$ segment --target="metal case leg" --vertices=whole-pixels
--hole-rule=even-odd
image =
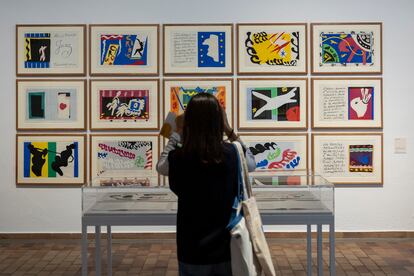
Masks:
[[[88,249],[87,230],[87,226],[82,220],[82,235],[81,250],[82,268],[82,276],[87,276],[88,262],[87,249]]]
[[[330,257],[329,262],[330,260],[330,274],[331,276],[335,276],[336,275],[335,258],[335,235],[334,218],[332,218],[332,221],[329,227],[330,227],[329,231],[330,249],[329,248]]]
[[[111,226],[109,225],[107,225],[107,274],[110,276],[112,275],[112,241]]]
[[[101,235],[101,227],[99,226],[95,226],[95,263],[96,275],[101,275],[101,239],[100,241]]]
[[[310,276],[312,275],[312,232],[311,225],[308,224],[307,227],[307,275]]]
[[[323,225],[319,224],[317,226],[317,253],[318,271],[318,276],[322,276],[323,274],[323,260],[322,241],[322,226]]]

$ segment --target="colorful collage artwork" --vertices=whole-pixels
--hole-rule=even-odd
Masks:
[[[50,142],[24,142],[23,146],[24,148],[24,177],[37,178],[35,177],[45,178],[67,177],[79,178],[79,162],[78,153],[79,147],[77,142],[70,143]]]
[[[301,170],[307,168],[307,156],[306,151],[307,147],[306,143],[307,139],[307,135],[264,135],[258,136],[242,135],[242,140],[251,151],[256,161],[256,172],[275,170]]]
[[[383,178],[383,164],[382,141],[382,133],[319,133],[312,135],[313,157],[313,169],[321,174],[329,181],[338,184],[382,184]]]
[[[90,97],[91,101],[90,112],[90,121],[92,130],[99,129],[116,129],[120,130],[127,129],[136,129],[157,130],[159,123],[159,112],[158,108],[159,102],[158,98],[159,90],[158,79],[120,79],[116,80],[90,80]]]
[[[238,78],[238,111],[239,109],[238,120],[239,128],[244,130],[265,129],[307,129],[307,79],[258,79]]]
[[[332,73],[334,74],[343,73],[382,74],[382,51],[381,47],[382,33],[382,23],[311,23],[312,43],[312,73],[319,74],[326,74]]]
[[[372,145],[349,145],[349,171],[352,172],[366,172],[370,173],[373,172],[373,154],[374,146]]]
[[[155,185],[159,185],[157,173],[155,169],[155,165],[158,160],[158,138],[154,135],[149,136],[127,135],[91,135],[91,179],[96,182],[94,179],[98,178],[102,180],[100,184],[105,183],[105,180],[122,180],[123,183],[138,184],[146,186]]]
[[[281,32],[267,33],[265,30],[260,32],[248,32],[245,34],[246,38],[245,43],[245,51],[250,57],[250,62],[257,64],[265,64],[273,66],[297,66],[299,59],[299,32]]]
[[[25,49],[24,68],[30,68],[34,69],[39,68],[66,68],[71,67],[73,68],[78,66],[78,61],[79,49],[77,49],[78,45],[79,34],[76,32],[48,32],[40,33],[26,32],[24,35],[24,47]]]
[[[302,162],[300,154],[295,148],[294,143],[290,142],[266,142],[262,143],[259,142],[255,143],[249,143],[249,148],[255,157],[257,169],[258,170],[289,169],[294,169]]]
[[[215,24],[196,24],[192,25],[186,24],[181,25],[167,24],[164,27],[164,74],[187,74],[191,75],[196,74],[228,74],[232,73],[232,47],[233,43],[232,38],[232,24],[226,24],[221,25]]]
[[[201,93],[208,93],[216,97],[226,112],[229,123],[232,125],[233,121],[232,112],[233,114],[232,107],[233,83],[232,79],[216,79],[212,80],[204,79],[169,79],[164,81],[164,112],[165,116],[170,112],[177,114],[182,114],[185,110],[191,98],[195,95]]]
[[[115,25],[93,24],[89,26],[90,42],[90,72],[91,76],[108,75],[158,75],[158,51],[159,44],[158,39],[159,25],[153,24],[121,24]]]
[[[337,33],[333,32],[320,32],[320,46],[322,50],[321,57],[321,66],[329,64],[331,66],[347,66],[372,65],[373,61],[373,50],[374,36],[373,32],[355,32],[347,33],[343,32]]]
[[[209,93],[217,98],[221,106],[225,109],[226,107],[226,88],[222,86],[216,86],[218,87],[213,86],[208,88],[202,88],[198,86],[194,87],[189,87],[178,86],[174,87],[171,87],[170,94],[171,107],[170,111],[175,113],[180,114],[184,112],[191,98],[195,95],[201,93]]]
[[[51,129],[55,130],[60,129],[85,129],[85,104],[86,94],[85,96],[86,81],[80,80],[56,80],[39,79],[35,80],[17,80],[16,86],[17,86],[16,94],[17,104],[17,129]]]
[[[225,67],[226,57],[225,49],[226,45],[226,38],[224,32],[197,32],[197,40],[198,48],[197,46],[198,58],[198,67]]]
[[[18,156],[17,167],[18,171],[17,176],[17,184],[84,184],[84,160],[85,156],[84,135],[71,136],[57,135],[46,136],[48,135],[18,135],[16,140]]]
[[[100,120],[119,120],[126,121],[149,120],[149,90],[99,90],[100,108]]]
[[[17,75],[22,76],[38,75],[36,76],[59,75],[64,74],[71,75],[84,76],[86,72],[85,56],[86,36],[86,25],[17,25],[16,30],[17,42],[16,47]]]
[[[26,120],[38,120],[61,121],[76,120],[76,107],[77,109],[76,100],[77,95],[76,90],[72,89],[44,89],[42,90],[27,90],[27,108],[26,112],[27,116]]]
[[[374,110],[373,106],[374,96],[374,87],[348,87],[348,120],[374,120]]]
[[[136,66],[147,65],[147,57],[148,37],[143,35],[131,34],[101,34],[100,37],[101,42],[100,49],[100,53],[101,57],[100,64],[103,65],[111,65],[115,66],[120,65],[127,65]]]
[[[247,95],[248,99],[247,103],[247,107],[249,111],[247,119],[250,120],[260,120],[264,119],[278,121],[300,121],[300,100],[299,95],[300,91],[300,87],[256,87],[256,88],[247,88]]]
[[[382,78],[312,78],[312,101],[313,105],[312,124],[314,128],[382,128]]]
[[[307,25],[305,24],[246,24],[237,24],[238,42],[238,72],[241,74],[297,74],[306,74],[307,70],[307,60],[306,56],[307,38]]]
[[[25,59],[24,68],[50,68],[50,60],[51,44],[50,33],[24,33],[25,41]]]
[[[102,142],[98,144],[98,150],[97,154],[98,162],[98,176],[103,175],[110,174],[114,172],[124,171],[135,172],[141,170],[152,170],[153,166],[152,157],[153,159],[153,146],[151,141],[138,141],[122,140],[124,141],[110,142]]]

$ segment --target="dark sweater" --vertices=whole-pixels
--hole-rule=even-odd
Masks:
[[[184,156],[180,149],[171,151],[168,156],[169,166],[169,182],[170,188],[178,197],[177,228],[177,256],[179,261],[191,264],[211,264],[230,261],[230,234],[225,228],[229,222],[233,201],[237,193],[237,152],[231,144],[225,143],[223,146],[224,158],[223,162],[216,164],[204,164],[193,157]]]

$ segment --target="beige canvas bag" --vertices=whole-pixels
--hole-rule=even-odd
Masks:
[[[236,142],[235,144],[237,148],[240,162],[242,176],[244,195],[245,198],[242,202],[242,206],[245,223],[249,233],[255,257],[259,263],[263,274],[266,276],[272,276],[276,275],[273,264],[270,252],[264,233],[261,219],[256,200],[253,194],[244,153],[240,143]]]

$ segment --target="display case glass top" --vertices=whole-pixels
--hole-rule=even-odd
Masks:
[[[334,185],[322,177],[305,171],[277,172],[272,172],[263,172],[250,174],[250,179],[253,187],[253,191],[259,206],[261,213],[294,214],[318,213],[323,214],[334,214]],[[177,196],[169,190],[168,186],[152,187],[134,183],[126,186],[125,182],[110,181],[110,179],[95,178],[89,184],[82,187],[82,209],[83,215],[139,214],[155,214],[174,215],[177,211]],[[93,185],[97,183],[105,183],[104,186]]]

